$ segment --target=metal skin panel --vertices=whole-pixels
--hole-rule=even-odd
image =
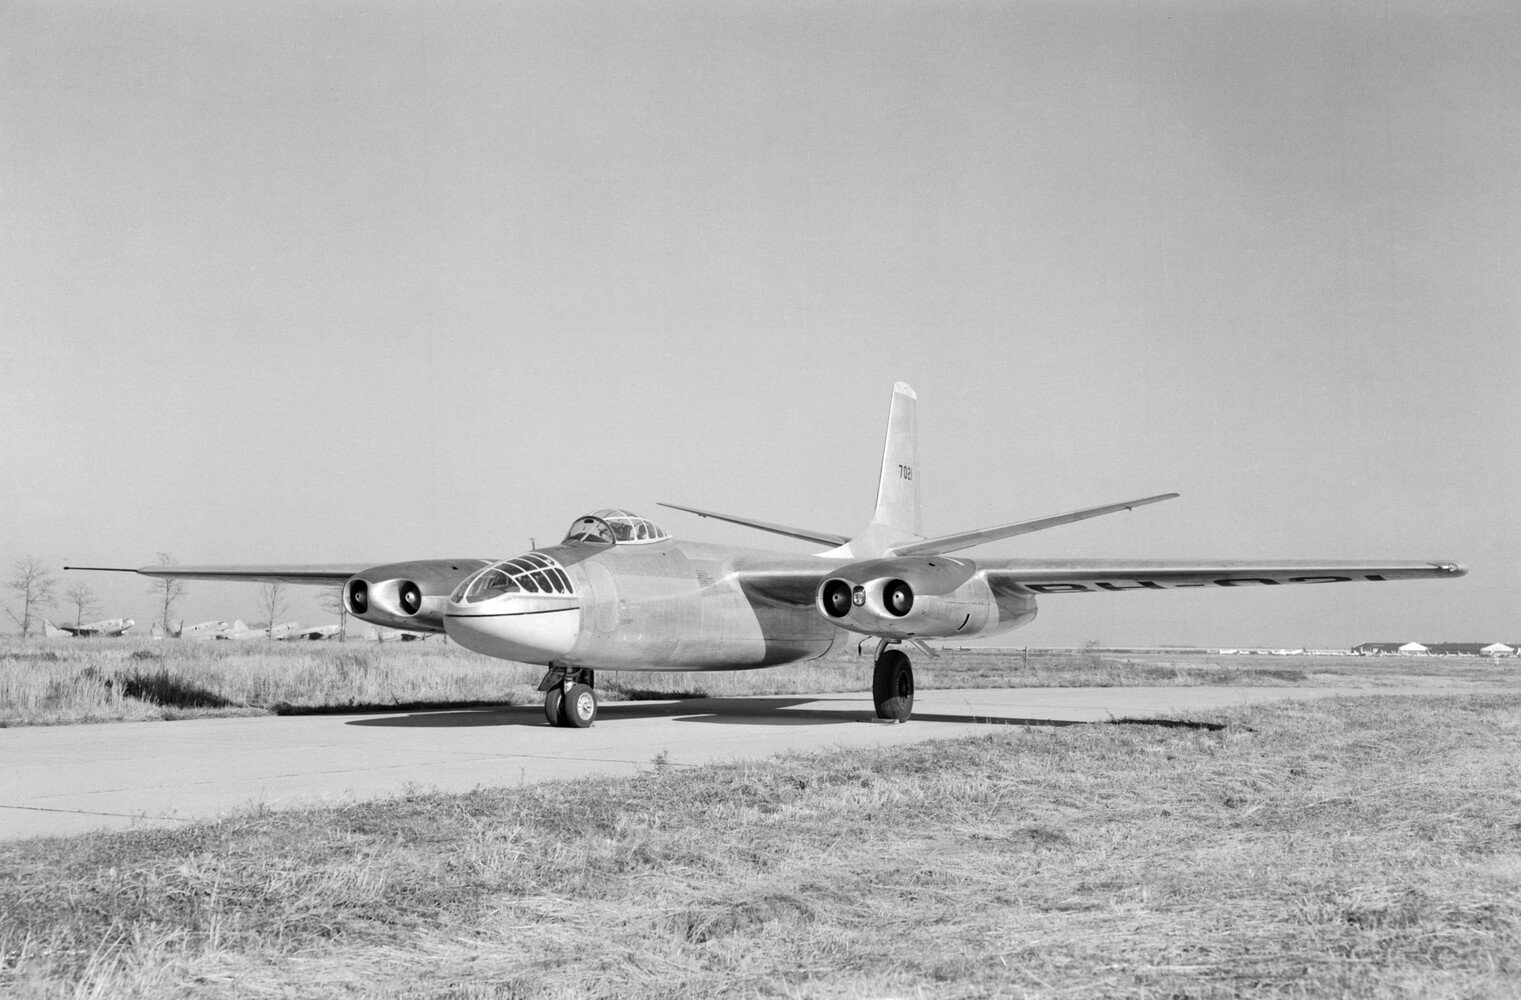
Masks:
[[[585,629],[566,663],[611,669],[665,670],[738,669],[773,665],[821,656],[831,648],[840,630],[818,618],[810,607],[751,600],[730,565],[737,556],[764,554],[699,543],[670,541],[635,549],[618,546],[596,552],[566,572],[595,566],[617,580],[617,624],[612,632],[604,635]],[[588,572],[588,583],[597,587],[596,576]]]

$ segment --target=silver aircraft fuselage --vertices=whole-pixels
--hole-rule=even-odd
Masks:
[[[775,558],[778,553],[672,540],[637,545],[563,544],[534,550],[557,561],[574,587],[574,594],[510,594],[470,605],[450,600],[444,619],[449,638],[470,649],[495,657],[524,662],[628,670],[744,669],[817,658],[845,640],[847,632],[825,621],[811,608],[751,602],[727,568],[736,557]]]
[[[811,603],[775,601],[741,582],[734,570],[737,562],[750,569],[770,563],[793,567],[819,557],[668,539],[644,544],[595,545],[568,543],[534,550],[558,563],[573,585],[574,594],[507,594],[473,603],[460,601],[458,593],[448,602],[444,620],[448,636],[462,646],[487,655],[529,663],[637,671],[675,671],[756,668],[818,658],[849,643],[852,633],[824,619]],[[999,608],[1008,629],[1028,621],[1035,614],[1033,597],[1026,606]]]

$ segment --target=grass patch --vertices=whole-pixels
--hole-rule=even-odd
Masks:
[[[306,643],[163,641],[125,639],[55,640],[48,649],[27,648],[18,640],[11,640],[10,656],[0,656],[0,725],[55,724],[114,720],[133,721],[214,715],[454,704],[527,704],[542,698],[533,691],[543,670],[479,657],[437,639],[423,643]]]
[[[0,639],[0,726],[178,718],[197,715],[287,713],[412,707],[540,704],[541,667],[488,659],[439,638],[422,643],[309,643],[156,641],[134,638],[30,642]],[[1393,685],[1469,683],[1521,687],[1521,672],[1509,661],[1388,657],[1273,657],[1161,654],[1111,654],[1088,650],[1047,650],[947,649],[935,658],[914,655],[918,689],[1075,686],[1344,685],[1374,688]],[[872,659],[852,652],[843,656],[752,671],[690,672],[598,672],[599,696],[607,701],[804,694],[871,689]]]
[[[104,682],[109,685],[119,684],[123,699],[134,699],[160,706],[176,708],[211,708],[216,709],[232,707],[232,703],[219,695],[166,669],[153,671],[130,671]]]
[[[1210,717],[1220,730],[1104,725],[1032,729],[897,748],[846,750],[691,769],[659,765],[638,776],[446,795],[420,790],[399,798],[303,812],[254,812],[190,827],[0,845],[0,993],[22,997],[272,996],[631,997],[713,996],[1510,997],[1521,980],[1521,697],[1341,699],[1267,705]]]

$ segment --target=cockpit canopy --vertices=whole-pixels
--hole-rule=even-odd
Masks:
[[[573,523],[564,539],[565,543],[618,544],[641,544],[669,539],[669,535],[656,524],[636,514],[622,509],[606,508],[582,517]]]
[[[510,594],[574,595],[574,587],[562,568],[555,560],[537,551],[497,563],[468,579],[457,588],[451,598],[456,603],[475,603]]]

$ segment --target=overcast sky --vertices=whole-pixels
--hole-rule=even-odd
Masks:
[[[1521,171],[1521,8],[1513,3],[1198,3],[8,3],[0,18],[0,569],[20,558],[141,566],[165,550],[182,562],[312,562],[507,555],[556,539],[580,512],[615,505],[652,515],[677,536],[807,551],[809,546],[656,508],[659,499],[850,534],[869,517],[892,383],[918,389],[925,531],[933,535],[1172,490],[1182,499],[972,550],[983,555],[1460,560],[1473,568],[1463,581],[1044,598],[1037,622],[1000,643],[1348,645],[1359,640],[1521,640]],[[192,585],[188,620],[258,616],[256,585]],[[152,619],[146,580],[95,576],[103,614]],[[305,590],[290,617],[328,621]]]

